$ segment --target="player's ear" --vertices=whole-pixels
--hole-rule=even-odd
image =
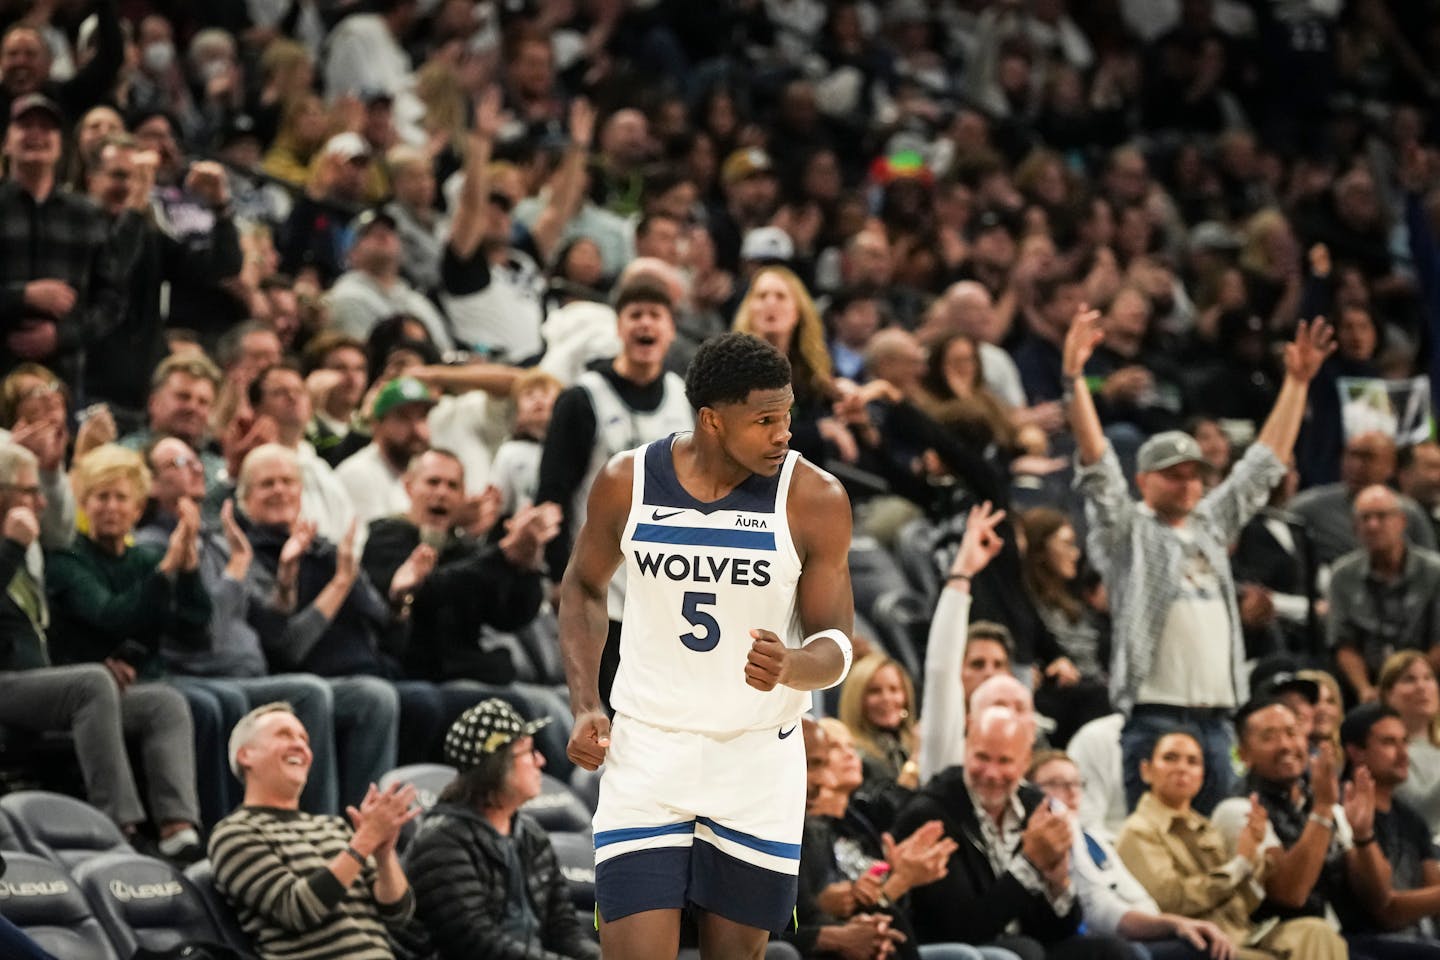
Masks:
[[[696,425],[698,429],[703,429],[712,432],[718,432],[720,425],[720,419],[717,411],[712,407],[706,406],[700,408],[696,416]]]

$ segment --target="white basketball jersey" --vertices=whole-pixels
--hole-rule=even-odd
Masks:
[[[614,709],[651,725],[676,730],[720,734],[775,727],[795,722],[810,704],[810,693],[779,686],[766,693],[747,685],[744,671],[755,627],[770,630],[792,649],[803,643],[796,591],[802,566],[789,529],[786,510],[789,486],[799,455],[791,450],[776,477],[750,476],[722,499],[707,504],[695,499],[678,483],[672,457],[673,435],[636,450],[631,508],[622,539],[627,589],[622,620],[620,663],[610,700]]]

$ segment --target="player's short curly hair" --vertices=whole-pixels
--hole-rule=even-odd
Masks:
[[[732,332],[717,336],[707,341],[699,348],[689,366],[686,377],[686,395],[694,410],[725,404],[744,403],[752,390],[776,390],[792,385],[792,372],[789,360],[769,343],[752,335]]]

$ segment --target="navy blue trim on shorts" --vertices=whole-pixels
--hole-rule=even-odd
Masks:
[[[613,843],[676,834],[693,834],[695,824],[693,820],[653,827],[620,828],[602,831],[594,834],[594,844],[597,851],[602,847]]]
[[[595,882],[597,906],[601,919],[606,922],[613,922],[643,911],[663,909],[681,909],[686,905],[691,867],[691,847],[654,848],[634,851],[605,860],[596,865]]]
[[[701,816],[696,822],[703,824],[719,837],[769,855],[799,861],[801,854],[801,845],[797,843],[793,844],[762,839],[717,823],[710,818]]]
[[[798,876],[783,874],[735,859],[702,840],[697,840],[689,852],[689,900],[698,907],[739,924],[773,932],[781,932],[790,925],[798,895]]]

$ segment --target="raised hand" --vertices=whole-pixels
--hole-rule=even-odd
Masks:
[[[353,582],[358,574],[358,553],[356,549],[356,544],[358,528],[358,521],[352,518],[343,537],[337,546],[336,561],[336,576]]]
[[[1340,791],[1338,779],[1339,763],[1334,744],[1325,740],[1317,748],[1314,756],[1311,761],[1311,779],[1314,808],[1326,808],[1321,812],[1326,816],[1330,815],[1330,809],[1339,801]]]
[[[1258,851],[1265,838],[1268,826],[1268,816],[1257,795],[1252,793],[1250,797],[1250,808],[1245,826],[1242,830],[1236,844],[1236,852],[1252,863],[1256,863]]]
[[[390,583],[389,591],[392,599],[400,598],[411,593],[421,585],[433,570],[437,560],[436,550],[428,544],[422,543],[415,547],[407,558],[397,569]]]
[[[569,135],[572,144],[588,150],[592,142],[596,123],[597,112],[589,100],[583,97],[578,97],[571,102],[569,114]]]
[[[483,139],[493,141],[510,118],[503,110],[503,103],[500,89],[497,85],[489,88],[481,97],[475,108],[473,131],[475,135]]]
[[[1285,346],[1284,355],[1286,375],[1304,383],[1310,383],[1323,363],[1336,348],[1333,329],[1322,316],[1311,321],[1299,321],[1293,341]]]
[[[248,538],[234,517],[234,500],[226,500],[221,509],[221,522],[229,554],[229,561],[226,568],[226,573],[236,580],[243,580],[253,559],[253,548]]]
[[[355,829],[357,847],[362,849],[367,846],[379,857],[393,851],[401,829],[423,811],[416,802],[417,790],[412,784],[396,782],[382,792],[372,783],[359,807],[347,806],[346,811]]]
[[[1073,319],[1063,345],[1062,364],[1062,375],[1069,380],[1083,375],[1084,369],[1095,349],[1104,338],[1104,333],[1099,324],[1101,315],[1099,311],[1091,310],[1083,303]]]
[[[1005,510],[994,510],[989,500],[969,510],[961,544],[949,570],[952,575],[973,577],[985,569],[1003,547],[1003,538],[996,532],[996,528],[1006,515]]]
[[[3,536],[8,539],[27,547],[38,538],[40,530],[39,523],[32,509],[25,506],[14,506],[6,514],[3,521]]]
[[[1375,816],[1375,786],[1373,776],[1365,766],[1361,765],[1356,767],[1353,780],[1345,785],[1343,805],[1347,820],[1351,825],[1354,835],[1359,838],[1373,837]]]
[[[78,460],[86,453],[97,447],[114,441],[118,435],[118,429],[108,405],[102,403],[86,408],[81,414],[82,421],[75,435],[74,459]]]

